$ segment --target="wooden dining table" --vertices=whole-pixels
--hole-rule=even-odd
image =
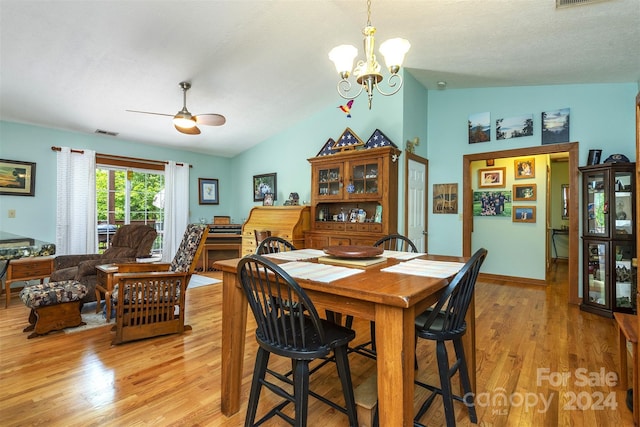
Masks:
[[[445,278],[381,271],[402,261],[387,257],[384,262],[361,268],[364,272],[327,282],[315,281],[296,278],[313,302],[320,313],[323,309],[376,322],[375,334],[377,353],[377,390],[379,410],[379,426],[413,426],[414,408],[414,378],[415,332],[414,321],[417,315],[436,302],[452,276]],[[222,335],[221,411],[227,417],[239,412],[247,320],[248,303],[237,276],[238,259],[216,261],[214,266],[223,272]],[[468,330],[465,346],[472,386],[475,391],[475,360],[474,319],[473,308],[470,307],[467,317]],[[468,258],[430,255],[421,255],[418,259],[441,261],[466,262]],[[272,260],[277,263],[288,262],[283,260]],[[310,263],[318,259],[308,259]]]

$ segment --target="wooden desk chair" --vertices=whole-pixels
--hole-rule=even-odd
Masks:
[[[638,393],[639,393],[638,371],[640,367],[638,364],[638,333],[639,321],[637,315],[615,312],[614,316],[619,334],[619,347],[620,369],[619,378],[621,387],[626,390],[628,389],[628,365],[627,360],[628,356],[627,345],[627,341],[631,342],[632,350],[632,379],[633,401],[632,408],[634,425],[639,425]]]
[[[254,254],[265,255],[271,253],[275,253],[296,250],[296,247],[290,242],[283,238],[275,236],[269,236],[260,242]]]
[[[271,237],[271,231],[269,230],[265,230],[261,231],[257,230],[254,230],[255,241],[256,243],[256,248],[259,246],[262,241],[268,237]]]

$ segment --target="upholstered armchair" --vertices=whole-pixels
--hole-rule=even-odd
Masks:
[[[87,287],[87,295],[82,299],[83,303],[91,302],[96,300],[95,292],[96,280],[96,266],[104,264],[135,262],[136,257],[143,257],[149,255],[157,235],[156,231],[153,227],[146,225],[131,224],[120,227],[113,236],[111,246],[101,254],[60,255],[54,259],[54,270],[50,277],[50,282],[58,282],[68,280],[76,280]]]

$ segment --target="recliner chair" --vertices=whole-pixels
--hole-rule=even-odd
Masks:
[[[148,225],[134,224],[128,224],[120,227],[113,236],[111,246],[101,254],[60,255],[54,259],[54,270],[50,277],[50,282],[59,282],[69,280],[76,280],[87,287],[87,293],[81,302],[86,303],[96,301],[95,289],[97,276],[95,267],[103,264],[135,262],[136,258],[147,256],[151,253],[152,246],[157,236],[156,229]]]

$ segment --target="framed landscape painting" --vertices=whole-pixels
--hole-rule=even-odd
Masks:
[[[36,163],[0,159],[0,195],[10,195],[35,196],[35,173]]]

